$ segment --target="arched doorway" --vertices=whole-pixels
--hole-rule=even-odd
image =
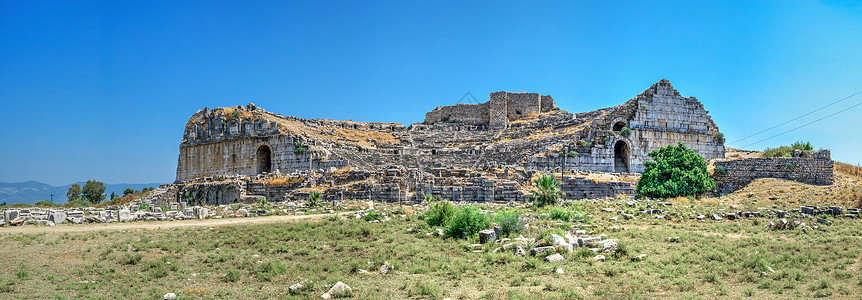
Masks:
[[[271,172],[272,163],[271,160],[271,150],[269,146],[263,145],[258,148],[257,153],[257,174],[265,172]]]
[[[626,123],[622,121],[619,121],[615,123],[612,128],[613,131],[618,132],[622,130],[626,125]]]
[[[614,172],[619,173],[629,173],[629,154],[630,150],[626,142],[622,140],[620,140],[615,143],[614,150]]]

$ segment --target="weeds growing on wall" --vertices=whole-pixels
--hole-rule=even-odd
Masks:
[[[795,150],[812,151],[813,147],[810,142],[804,142],[798,141],[788,146],[781,146],[774,148],[766,148],[763,152],[763,157],[791,157],[794,151]]]

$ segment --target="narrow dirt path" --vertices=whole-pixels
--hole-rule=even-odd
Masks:
[[[64,224],[51,227],[45,226],[26,225],[11,227],[0,227],[0,234],[11,233],[24,233],[29,234],[47,232],[53,233],[72,232],[85,232],[107,230],[128,230],[145,229],[149,230],[201,226],[218,226],[242,224],[257,224],[287,222],[318,219],[330,216],[332,214],[315,214],[317,215],[285,216],[273,216],[238,218],[208,219],[180,220],[172,221],[140,221],[125,223],[89,224]],[[351,215],[353,212],[343,212],[338,215]]]

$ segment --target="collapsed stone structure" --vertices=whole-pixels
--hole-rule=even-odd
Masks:
[[[682,97],[667,80],[660,80],[637,96],[618,106],[590,112],[573,114],[557,108],[553,98],[535,93],[491,92],[488,102],[439,107],[427,113],[424,122],[406,126],[396,123],[373,123],[299,118],[271,113],[252,105],[200,110],[193,115],[186,125],[177,166],[177,183],[199,182],[203,179],[228,176],[234,178],[303,172],[321,174],[348,167],[370,172],[398,169],[411,183],[368,182],[368,178],[355,181],[368,186],[341,187],[335,193],[352,197],[366,197],[365,193],[390,196],[386,199],[414,199],[425,193],[453,195],[440,189],[444,186],[453,191],[464,191],[478,199],[496,200],[501,191],[517,186],[518,193],[510,192],[503,200],[521,200],[526,197],[523,190],[531,184],[527,172],[590,172],[641,173],[649,152],[660,147],[682,142],[708,160],[724,157],[723,137],[702,104],[695,97]],[[276,195],[278,199],[290,198],[291,187],[266,185],[262,188],[252,180],[230,197],[235,200],[251,195]],[[451,182],[443,175],[430,172],[434,167],[477,173]],[[491,169],[523,170],[520,179],[491,176]],[[624,183],[610,189],[615,193],[632,193],[631,183]],[[588,198],[602,194],[595,189],[587,188],[575,193]]]
[[[759,178],[774,178],[791,180],[816,185],[830,185],[834,183],[833,162],[829,150],[809,151],[795,150],[792,157],[763,157],[724,161],[715,161],[715,169],[716,191],[720,194],[727,194],[739,189]]]
[[[492,92],[489,102],[478,104],[463,104],[438,108],[428,113],[424,122],[413,124],[408,128],[396,123],[369,123],[348,121],[314,120],[283,116],[267,112],[253,105],[201,110],[194,114],[187,124],[180,150],[176,181],[203,177],[236,174],[252,176],[265,173],[350,167],[365,169],[378,169],[392,166],[419,169],[435,166],[474,168],[490,165],[511,165],[542,171],[559,167],[568,170],[595,171],[626,173],[643,171],[643,161],[648,160],[647,153],[659,147],[682,142],[708,160],[724,157],[723,137],[701,103],[692,97],[682,97],[667,80],[662,80],[620,106],[585,113],[573,114],[556,108],[553,98],[533,93]]]

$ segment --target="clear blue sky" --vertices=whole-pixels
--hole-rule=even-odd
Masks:
[[[311,1],[304,3],[250,1],[0,1],[0,154],[0,182],[35,180],[57,185],[90,179],[108,182],[173,182],[184,123],[198,108],[255,104],[272,112],[303,117],[410,123],[422,121],[425,112],[439,105],[454,104],[467,90],[484,101],[494,91],[528,91],[552,95],[562,109],[576,113],[621,104],[662,78],[668,78],[683,95],[700,99],[730,142],[862,90],[862,7],[850,1],[705,1],[642,2],[588,1],[541,2],[343,1]],[[833,158],[855,164],[862,162],[862,106],[751,148],[756,150],[804,139],[833,151]],[[862,101],[861,95],[769,133],[777,133]],[[739,146],[758,140],[754,138],[731,146]]]

